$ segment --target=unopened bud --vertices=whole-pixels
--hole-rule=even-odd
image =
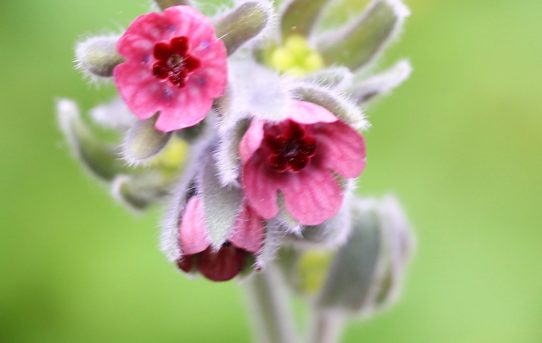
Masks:
[[[95,36],[97,37],[92,37],[78,43],[76,49],[76,60],[78,68],[90,76],[101,77],[112,77],[114,67],[122,62],[123,58],[117,51],[116,44],[119,37],[113,36]]]
[[[137,121],[127,132],[122,147],[122,154],[125,161],[132,165],[136,165],[150,161],[154,157],[159,154],[169,141],[171,137],[171,133],[165,133],[157,130],[154,126],[155,122],[155,118],[151,118],[143,121]]]
[[[216,28],[216,34],[224,43],[229,55],[233,53],[244,44],[260,35],[270,23],[273,9],[271,4],[266,1],[247,1],[231,11],[223,17],[219,19],[215,26]]]
[[[287,36],[293,33],[299,35],[308,36],[311,32],[315,24],[318,20],[321,12],[324,8],[325,4],[328,0],[291,0],[283,2],[282,8],[281,25],[281,30],[283,37]]]
[[[394,198],[389,197],[382,200],[359,200],[354,204],[353,215],[353,225],[352,232],[347,242],[337,253],[334,259],[325,283],[317,301],[317,307],[322,311],[333,311],[356,314],[367,316],[392,304],[398,297],[402,284],[407,263],[410,259],[414,244],[411,230],[404,214],[399,204]]]
[[[126,173],[128,169],[119,158],[116,150],[114,146],[98,138],[82,119],[79,109],[76,103],[70,100],[62,99],[57,102],[57,114],[60,127],[72,151],[79,159],[93,174],[106,181],[110,181],[119,174]]]
[[[373,0],[365,11],[350,23],[341,28],[336,30],[334,34],[323,37],[320,45],[323,57],[327,65],[340,64],[348,67],[353,70],[360,68],[369,64],[377,57],[398,34],[402,27],[406,17],[410,14],[409,10],[401,0]]]

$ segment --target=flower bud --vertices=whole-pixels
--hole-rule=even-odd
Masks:
[[[281,30],[283,37],[286,37],[293,33],[299,35],[308,36],[311,32],[315,24],[319,19],[321,11],[328,0],[288,0],[283,3],[281,19]]]
[[[274,69],[282,73],[292,77],[297,77],[305,75],[309,73],[317,71],[323,68],[324,64],[321,56],[309,43],[305,38],[299,35],[292,35],[285,39],[284,45],[280,46],[269,52],[268,63]]]
[[[109,182],[119,174],[125,173],[129,170],[118,157],[118,154],[114,146],[98,138],[81,118],[81,115],[76,103],[70,100],[62,99],[57,102],[57,114],[60,128],[64,136],[75,156],[95,175],[101,179]]]
[[[228,55],[232,54],[244,44],[249,41],[257,37],[265,31],[266,27],[270,26],[273,8],[271,4],[266,1],[246,1],[236,8],[219,19],[215,26],[217,36],[222,39],[227,49]]]
[[[251,269],[255,264],[257,256],[263,248],[265,237],[265,222],[248,205],[243,199],[240,189],[233,187],[222,187],[218,178],[211,151],[214,143],[202,150],[195,164],[196,168],[187,175],[192,175],[190,183],[185,179],[181,180],[181,185],[172,199],[172,209],[164,222],[162,237],[162,246],[169,259],[176,263],[177,267],[184,272],[191,273],[198,272],[212,281],[227,281]]]
[[[398,34],[401,29],[406,17],[410,14],[408,9],[401,0],[373,0],[368,6],[366,10],[351,22],[336,30],[330,35],[324,35],[321,39],[321,53],[327,65],[339,64],[355,70],[367,65],[377,57]]]
[[[410,259],[414,245],[412,233],[405,216],[397,200],[391,196],[380,200],[359,200],[354,203],[352,232],[346,244],[339,249],[335,256],[323,287],[316,302],[318,310],[325,311],[359,314],[363,316],[370,315],[390,305],[398,298],[404,276],[406,266]]]
[[[112,76],[114,68],[123,61],[123,58],[117,51],[116,45],[119,37],[113,36],[95,36],[97,37],[92,37],[78,43],[76,49],[76,60],[78,68],[88,75],[103,78]]]
[[[171,137],[171,133],[165,133],[154,128],[156,118],[150,118],[150,119],[135,122],[133,126],[127,131],[122,146],[122,155],[125,161],[132,165],[136,165],[148,162],[154,157],[159,154],[169,141]]]

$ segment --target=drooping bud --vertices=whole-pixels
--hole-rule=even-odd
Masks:
[[[368,6],[366,10],[350,23],[328,35],[324,35],[321,39],[319,45],[326,65],[341,64],[353,70],[363,67],[373,61],[398,34],[406,18],[410,13],[407,7],[403,4],[402,0],[373,0]]]
[[[57,102],[57,114],[60,128],[66,139],[74,155],[95,175],[101,179],[106,181],[110,181],[118,175],[128,172],[128,168],[122,163],[114,146],[99,139],[86,124],[82,119],[76,103],[70,100],[62,99]]]
[[[195,168],[189,168],[172,198],[172,205],[164,223],[162,233],[162,247],[167,256],[181,270],[188,273],[198,272],[213,281],[227,281],[251,269],[254,265],[256,257],[263,248],[266,232],[264,220],[243,201],[240,189],[233,187],[222,187],[216,173],[212,151],[214,144],[207,143],[192,161]]]
[[[246,1],[236,8],[219,19],[215,26],[216,30],[216,35],[224,42],[229,56],[232,54],[244,44],[258,36],[265,31],[266,27],[271,26],[272,13],[273,9],[271,4],[266,1]]]
[[[122,147],[122,155],[125,161],[131,165],[137,165],[147,163],[154,157],[159,154],[169,141],[171,137],[171,133],[166,133],[155,129],[156,116],[149,119],[135,122],[133,126],[129,129],[125,135]]]
[[[388,197],[381,200],[359,200],[354,204],[352,233],[345,245],[340,248],[334,258],[324,285],[316,303],[319,311],[355,314],[367,316],[391,305],[398,298],[402,285],[406,267],[411,257],[414,246],[413,235],[404,213],[396,199],[392,197]]]
[[[116,45],[119,37],[113,36],[95,36],[79,42],[76,47],[76,59],[77,67],[86,74],[93,77],[106,78],[112,76],[114,67],[123,62],[123,58],[117,51]]]

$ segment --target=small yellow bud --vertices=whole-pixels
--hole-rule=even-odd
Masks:
[[[185,159],[186,155],[186,143],[182,140],[176,137],[173,137],[164,149],[152,162],[151,165],[163,168],[169,170],[178,170],[183,163]]]
[[[317,293],[323,285],[324,280],[327,274],[328,268],[331,262],[331,255],[329,252],[313,250],[315,251],[308,251],[301,256],[298,262],[298,269],[299,281],[298,286],[301,293],[309,296]]]
[[[283,72],[291,68],[294,63],[294,57],[289,50],[284,47],[280,47],[273,52],[271,56],[271,66],[278,71]]]
[[[291,53],[297,57],[298,56],[302,56],[308,53],[311,49],[308,44],[306,40],[306,39],[301,36],[297,35],[293,35],[289,37],[288,37],[286,41],[285,46]]]
[[[311,72],[321,70],[324,66],[324,62],[322,58],[319,54],[315,52],[311,52],[307,57],[304,62],[304,69]]]

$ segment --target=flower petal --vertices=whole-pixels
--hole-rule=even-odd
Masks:
[[[156,123],[156,129],[167,132],[193,126],[202,121],[211,109],[213,101],[212,99],[204,95],[199,88],[187,87],[177,92],[175,101],[163,107],[159,117]]]
[[[193,255],[201,252],[205,250],[209,247],[210,243],[205,225],[204,218],[203,202],[199,196],[193,196],[188,202],[184,211],[181,222],[180,227],[179,241],[183,255]]]
[[[191,50],[198,47],[203,42],[216,39],[213,25],[209,18],[208,18],[193,7],[189,6],[175,6],[166,9],[163,13],[170,23],[170,38],[176,36],[186,36],[190,37],[190,42]]]
[[[338,120],[333,114],[326,109],[322,107],[309,102],[301,101],[293,101],[289,116],[293,120],[302,124],[313,124],[322,122],[325,123],[329,123],[334,122]]]
[[[366,154],[364,138],[355,129],[340,121],[328,124],[315,126],[312,130],[317,137],[319,158],[323,166],[336,172],[342,176],[348,178],[354,178],[359,176],[365,167],[366,159]]]
[[[264,239],[264,231],[263,220],[249,207],[245,205],[243,210],[238,215],[233,233],[230,238],[231,243],[237,247],[241,248],[253,253],[258,252],[262,246]]]
[[[121,55],[128,59],[131,59],[139,62],[143,61],[152,55],[154,44],[159,41],[167,38],[166,36],[168,32],[167,28],[170,24],[170,21],[163,15],[159,13],[153,12],[138,17],[129,27],[117,43],[117,49]]]
[[[280,189],[284,195],[286,207],[291,215],[303,225],[318,225],[337,214],[340,209],[343,197],[343,193],[337,181],[329,171],[317,169],[314,165],[310,165],[297,173],[291,173],[281,186]]]
[[[197,262],[198,271],[207,278],[213,281],[219,282],[220,281],[227,281],[233,278],[240,273],[245,265],[247,254],[247,252],[232,245],[224,245],[216,252],[209,248],[205,251],[197,256]]]
[[[242,183],[248,203],[259,215],[266,219],[270,219],[276,216],[279,210],[277,202],[277,191],[281,182],[281,175],[271,172],[268,168],[265,162],[260,155],[256,153],[248,161],[243,167]]]
[[[239,147],[240,151],[240,155],[243,162],[245,162],[249,160],[257,149],[260,147],[264,135],[263,128],[264,122],[260,120],[253,120],[247,131],[245,133],[242,139]]]
[[[125,62],[115,67],[113,74],[120,95],[123,100],[132,113],[140,119],[147,119],[153,116],[162,106],[166,105],[170,100],[165,92],[164,84],[158,82],[153,78],[152,74],[138,65],[133,63]]]

